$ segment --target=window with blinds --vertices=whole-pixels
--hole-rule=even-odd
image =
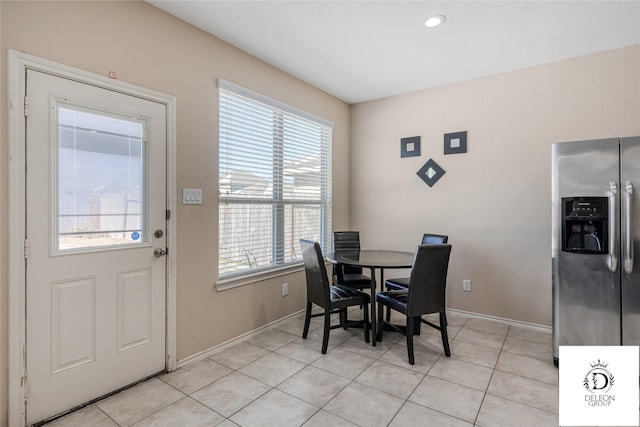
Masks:
[[[225,278],[261,272],[300,262],[302,258],[299,242],[301,238],[319,241],[325,252],[331,248],[331,144],[332,124],[325,120],[224,81],[219,82],[219,277]]]

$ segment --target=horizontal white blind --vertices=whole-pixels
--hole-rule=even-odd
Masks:
[[[219,105],[219,276],[223,278],[266,270],[302,260],[299,244],[301,238],[319,241],[325,251],[329,250],[331,227],[331,176],[330,161],[331,129],[328,125],[291,112],[294,108],[282,108],[283,104],[269,101],[267,97],[253,96],[251,92],[227,84],[221,85]]]

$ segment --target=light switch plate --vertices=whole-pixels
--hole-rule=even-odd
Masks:
[[[202,205],[202,189],[183,188],[183,204],[191,204]]]

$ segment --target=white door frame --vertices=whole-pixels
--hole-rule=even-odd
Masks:
[[[26,158],[25,147],[25,98],[26,70],[31,69],[164,104],[167,112],[167,208],[171,213],[167,223],[167,246],[170,250],[167,255],[166,330],[166,370],[171,371],[176,370],[176,259],[176,224],[177,191],[176,184],[176,97],[116,80],[12,50],[8,50],[8,131],[9,143],[8,214],[9,224],[8,273],[8,315],[8,421],[11,426],[25,425],[25,398],[28,394],[28,381],[23,380],[26,367],[26,355],[25,294],[26,288],[25,265],[25,175]]]

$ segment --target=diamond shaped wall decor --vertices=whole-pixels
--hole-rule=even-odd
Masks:
[[[422,167],[417,173],[417,174],[425,183],[431,187],[446,173],[433,159],[429,159]]]

